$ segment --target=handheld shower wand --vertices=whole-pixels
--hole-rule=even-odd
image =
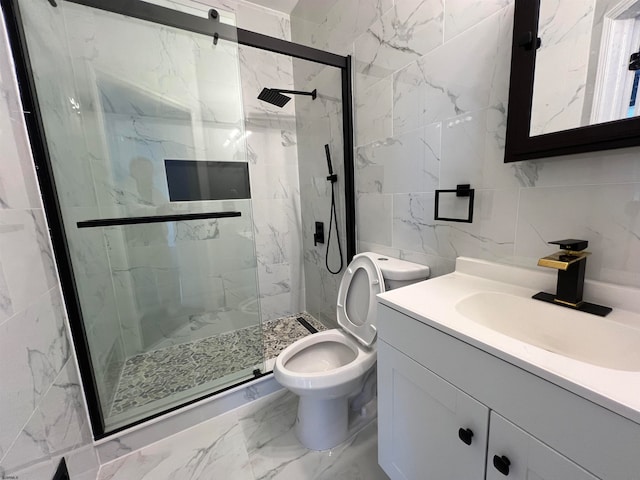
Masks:
[[[329,176],[327,176],[327,180],[331,182],[333,186],[333,183],[337,182],[337,175],[333,173],[332,163],[331,158],[329,146],[328,144],[325,144],[325,150],[328,168],[329,174]]]
[[[327,270],[332,274],[338,274],[342,270],[344,262],[338,227],[337,216],[337,211],[335,199],[335,191],[334,186],[337,181],[338,177],[333,171],[329,145],[325,143],[325,151],[329,175],[327,176],[327,180],[331,182],[331,200],[330,219],[330,223],[327,241],[327,246],[326,250],[325,263]],[[340,262],[339,268],[334,272],[329,266],[329,249],[331,242],[331,230],[335,220],[336,239],[338,247]]]

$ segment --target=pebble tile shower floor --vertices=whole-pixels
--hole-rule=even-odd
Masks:
[[[125,362],[111,408],[111,415],[116,415],[167,397],[174,394],[192,389],[244,368],[249,368],[260,363],[264,359],[274,358],[287,346],[311,333],[297,320],[299,316],[319,331],[327,330],[323,324],[305,312],[265,322],[262,327],[254,326],[182,344],[151,351],[131,357]]]

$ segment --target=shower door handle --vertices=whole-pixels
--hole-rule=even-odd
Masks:
[[[77,222],[77,228],[85,228],[104,227],[130,225],[157,223],[162,223],[179,221],[198,220],[220,218],[240,217],[242,212],[234,211],[226,211],[224,212],[194,213],[188,214],[178,214],[155,216],[129,217],[119,218],[89,220]]]

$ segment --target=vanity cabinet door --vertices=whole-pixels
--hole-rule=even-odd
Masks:
[[[379,463],[392,480],[483,480],[485,476],[485,464],[489,414],[488,408],[383,341],[378,340],[378,395]]]
[[[597,478],[502,417],[492,411],[490,419],[489,446],[487,453],[487,480],[598,480]]]

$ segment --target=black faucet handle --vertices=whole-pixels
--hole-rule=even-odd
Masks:
[[[564,239],[566,240],[551,241],[547,243],[552,244],[559,245],[561,249],[565,250],[576,251],[581,251],[587,248],[589,242],[585,240],[571,239]]]

